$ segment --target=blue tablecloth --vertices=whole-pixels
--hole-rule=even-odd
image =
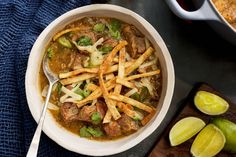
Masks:
[[[28,107],[25,94],[24,81],[28,57],[32,46],[37,37],[48,24],[56,18],[67,11],[83,5],[91,4],[91,0],[0,0],[0,157],[10,157],[25,156],[36,128],[36,124],[32,117]],[[57,156],[57,157],[64,156],[70,157],[75,156],[79,156],[62,148],[43,134],[41,140],[38,156],[50,157]]]

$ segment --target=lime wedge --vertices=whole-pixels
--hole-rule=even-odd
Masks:
[[[219,153],[223,148],[226,140],[224,135],[221,130],[217,128],[214,124],[208,124],[197,136],[194,141],[191,147],[191,152],[194,157],[212,157]]]
[[[197,108],[202,112],[208,115],[219,115],[225,113],[228,109],[229,105],[227,101],[226,101],[222,98],[216,95],[209,92],[203,91],[198,91],[195,96],[194,99],[194,103]]]
[[[220,118],[214,118],[212,121],[212,123],[216,125],[223,133],[225,135],[226,141],[224,148],[224,150],[225,150],[232,153],[236,153],[236,124],[226,119]]]
[[[194,117],[187,117],[182,119],[175,124],[170,131],[169,136],[169,138],[171,146],[176,146],[186,141],[198,133],[206,124],[201,119]]]

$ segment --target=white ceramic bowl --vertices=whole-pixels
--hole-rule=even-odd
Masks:
[[[167,3],[172,11],[179,17],[183,19],[192,20],[203,20],[207,21],[212,28],[225,39],[232,43],[232,44],[236,45],[236,29],[233,28],[224,18],[215,6],[212,0],[193,0],[194,4],[197,6],[201,5],[201,6],[198,10],[194,11],[187,11],[182,8],[178,3],[177,0],[166,0]]]
[[[38,122],[43,105],[43,101],[41,95],[39,85],[39,72],[42,59],[45,49],[45,47],[49,42],[55,33],[72,21],[79,18],[91,16],[110,17],[116,18],[136,26],[152,43],[155,49],[162,67],[162,87],[163,87],[157,111],[158,111],[154,118],[144,127],[132,135],[119,139],[120,140],[102,142],[89,140],[84,138],[80,138],[79,136],[74,134],[59,126],[53,118],[51,114],[46,114],[43,130],[46,135],[60,145],[65,148],[71,151],[86,155],[101,156],[115,154],[126,150],[136,145],[150,135],[160,124],[166,115],[171,102],[174,88],[174,81],[175,81],[173,64],[171,57],[163,40],[157,32],[147,21],[137,14],[127,9],[115,5],[99,4],[95,4],[75,9],[68,12],[59,17],[46,27],[34,44],[29,57],[25,83],[27,99],[30,110],[36,122]]]

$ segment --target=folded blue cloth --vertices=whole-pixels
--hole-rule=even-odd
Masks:
[[[0,157],[12,157],[25,156],[36,128],[36,124],[32,117],[27,104],[24,84],[27,62],[30,51],[34,42],[38,36],[47,25],[56,18],[67,11],[83,5],[91,4],[91,0],[0,0]],[[69,157],[76,156],[82,156],[77,154],[67,151],[48,138],[45,134],[42,134],[41,141],[39,149],[38,156],[49,157],[57,156],[58,157],[65,156]]]

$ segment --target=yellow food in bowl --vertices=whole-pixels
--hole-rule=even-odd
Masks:
[[[236,29],[236,1],[234,0],[212,0],[214,4],[222,16]]]

